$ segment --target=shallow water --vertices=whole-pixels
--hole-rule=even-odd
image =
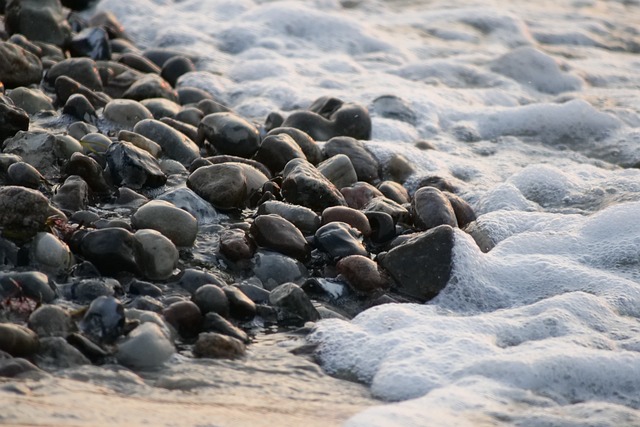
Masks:
[[[453,276],[445,291],[427,305],[387,305],[366,311],[351,322],[333,320],[321,321],[309,339],[320,346],[318,355],[327,372],[364,382],[376,398],[401,402],[368,408],[351,419],[348,425],[585,425],[640,425],[640,226],[640,170],[633,168],[640,160],[640,1],[565,1],[347,1],[103,0],[97,8],[113,11],[141,47],[174,47],[197,56],[200,71],[182,77],[180,84],[201,87],[240,114],[260,122],[272,111],[287,112],[308,106],[318,96],[329,95],[368,105],[373,116],[373,140],[367,145],[383,161],[398,153],[413,161],[416,171],[406,184],[412,190],[423,177],[436,175],[451,181],[479,215],[478,228],[496,246],[485,255],[464,232],[457,232]],[[403,108],[386,109],[376,98],[389,94],[403,99]],[[430,142],[436,150],[420,150],[413,144],[421,139]]]

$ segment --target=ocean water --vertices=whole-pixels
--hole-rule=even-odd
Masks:
[[[384,305],[367,310],[351,321],[321,320],[308,340],[318,345],[318,356],[326,372],[368,384],[373,396],[387,402],[362,411],[346,422],[351,426],[444,426],[517,425],[521,426],[640,425],[640,169],[640,51],[640,0],[475,1],[347,0],[283,1],[245,0],[102,0],[96,8],[114,12],[136,43],[143,47],[171,47],[195,56],[199,71],[181,77],[180,84],[201,87],[243,116],[262,123],[267,114],[305,108],[318,97],[328,95],[367,105],[372,113],[373,137],[367,146],[383,162],[400,153],[416,166],[406,185],[411,190],[426,176],[439,176],[453,183],[478,214],[477,229],[496,246],[484,254],[467,233],[456,231],[453,275],[444,292],[425,305]],[[392,110],[378,98],[392,95],[399,99]],[[417,141],[429,141],[432,151],[416,148]]]

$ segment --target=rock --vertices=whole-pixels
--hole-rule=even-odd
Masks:
[[[214,274],[204,271],[191,268],[187,268],[180,277],[177,284],[193,295],[199,287],[208,284],[213,284],[220,287],[224,286],[224,281]]]
[[[197,128],[193,127],[187,128],[183,122],[182,126],[186,129],[190,129],[186,132],[173,126],[171,122],[161,120],[164,119],[172,118],[180,111],[181,107],[178,103],[164,98],[148,98],[139,102],[143,105],[152,113],[154,119],[163,121],[166,124],[183,133],[193,141],[195,141],[197,133]]]
[[[279,321],[290,324],[301,326],[308,321],[316,321],[320,319],[319,314],[304,291],[297,285],[293,283],[284,283],[271,291],[269,298],[269,302],[275,307],[279,309],[278,316]]]
[[[175,119],[184,123],[186,123],[196,127],[197,132],[197,127],[204,116],[204,113],[200,109],[193,107],[182,107],[180,111],[174,116]]]
[[[432,187],[436,188],[441,191],[445,192],[455,193],[457,190],[456,186],[452,184],[449,180],[438,176],[427,176],[420,179],[417,183],[417,188],[426,187]]]
[[[66,103],[70,96],[74,94],[81,94],[86,97],[89,102],[97,109],[102,108],[112,100],[109,96],[101,92],[97,92],[64,75],[59,77],[55,81],[55,91],[58,103]]]
[[[371,183],[375,183],[380,180],[379,173],[379,164],[377,160],[365,147],[363,142],[350,137],[334,137],[325,144],[323,150],[327,158],[340,154],[343,154],[349,157],[357,174],[358,180]]]
[[[136,261],[145,277],[152,280],[163,280],[169,278],[172,274],[177,265],[179,257],[178,251],[174,244],[166,237],[159,232],[154,230],[147,229],[143,230],[139,230],[134,234],[135,242],[134,246]]]
[[[35,332],[40,337],[50,337],[54,336],[61,337],[65,337],[75,330],[75,325],[67,311],[56,305],[43,305],[35,310],[29,317],[28,322],[29,328]]]
[[[103,113],[105,118],[115,123],[121,128],[132,129],[139,121],[146,119],[151,119],[154,117],[147,108],[138,101],[126,99],[116,99],[109,102],[105,107]],[[131,142],[129,139],[123,139],[119,133],[118,138]],[[125,136],[130,134],[124,134]]]
[[[346,205],[344,198],[334,185],[321,174],[315,167],[305,160],[301,159],[293,159],[286,166],[283,172],[282,195],[287,202],[304,206],[309,208],[317,212],[321,211],[330,206],[342,205]]]
[[[268,132],[267,136],[285,134],[291,137],[294,141],[301,149],[308,161],[314,165],[316,165],[322,161],[324,157],[320,148],[316,142],[306,133],[298,129],[291,127],[277,127]]]
[[[5,12],[5,25],[6,29],[9,34],[20,33],[32,41],[40,41],[54,44],[58,46],[63,46],[67,44],[70,39],[71,33],[71,29],[66,19],[65,13],[59,0],[8,0]]]
[[[22,358],[15,357],[17,358],[4,359],[0,359],[0,377],[17,378],[23,378],[38,379],[47,377],[48,375],[45,371],[41,370],[30,362]]]
[[[118,363],[135,370],[154,370],[160,368],[175,352],[175,347],[157,324],[150,322],[146,322],[135,328],[125,339],[118,343],[116,356]]]
[[[9,89],[32,84],[39,84],[42,77],[42,64],[37,56],[30,52],[15,44],[0,41],[0,77],[0,81]]]
[[[26,131],[29,129],[29,116],[25,111],[20,108],[0,102],[0,141],[4,141],[8,138],[13,137],[17,132]],[[5,152],[8,152],[6,148],[6,142],[5,145]]]
[[[188,58],[184,56],[176,56],[169,59],[163,64],[162,69],[160,73],[161,77],[167,81],[171,86],[175,87],[179,77],[188,72],[197,71],[192,61]]]
[[[213,312],[223,317],[229,317],[230,309],[229,301],[224,291],[218,286],[211,284],[207,284],[199,287],[195,292],[192,298],[193,302],[200,308],[201,313],[205,314]]]
[[[18,325],[6,323],[0,323],[0,351],[6,352],[15,357],[27,357],[31,356],[37,352],[39,347],[39,340],[36,333],[25,327]]]
[[[101,296],[93,300],[79,325],[81,331],[97,343],[113,343],[124,331],[125,320],[124,309],[119,300],[109,296]]]
[[[77,152],[71,155],[71,157],[64,167],[63,172],[70,175],[78,175],[87,183],[93,192],[100,193],[105,193],[110,191],[110,187],[107,183],[103,175],[103,169],[95,160],[81,153]]]
[[[415,192],[411,206],[413,218],[415,226],[422,230],[427,230],[445,224],[454,227],[458,226],[454,210],[448,198],[438,189],[431,187],[422,187]]]
[[[340,190],[344,197],[349,207],[359,210],[363,209],[374,197],[382,197],[383,195],[377,188],[368,183],[362,182],[358,182],[351,186],[343,188]]]
[[[179,208],[191,214],[197,219],[198,225],[215,224],[226,218],[226,215],[220,213],[209,203],[199,196],[189,188],[181,187],[167,192],[155,199],[166,201]]]
[[[468,203],[458,196],[454,194],[447,192],[443,192],[449,201],[453,209],[459,227],[462,228],[466,227],[466,226],[477,219],[472,207]]]
[[[7,41],[11,43],[19,46],[29,52],[40,58],[44,55],[43,49],[36,44],[30,41],[24,36],[21,34],[16,33],[12,35]],[[4,6],[1,8],[4,14]],[[3,6],[4,1],[1,3]]]
[[[32,89],[25,87],[18,87],[8,92],[7,96],[12,100],[16,107],[24,110],[28,115],[33,115],[42,111],[54,110],[51,98],[38,89]],[[2,78],[0,74],[0,82]]]
[[[145,296],[158,297],[162,296],[163,292],[161,288],[157,286],[152,283],[136,279],[133,279],[129,284],[129,288],[128,292],[131,294]]]
[[[368,256],[368,252],[364,247],[361,241],[361,233],[347,224],[342,222],[331,222],[321,227],[316,231],[315,236],[316,245],[321,249],[329,254],[331,258],[342,258],[351,255],[357,255]]]
[[[416,113],[407,101],[394,95],[383,95],[375,99],[372,104],[373,106],[373,110],[377,116],[405,122],[415,126],[417,119]]]
[[[309,258],[310,254],[310,248],[303,234],[292,223],[277,215],[273,214],[267,215],[260,215],[255,218],[250,230],[257,244],[268,249],[276,251],[300,260],[305,260]]]
[[[278,135],[271,135],[264,138],[255,154],[254,159],[266,165],[274,175],[282,171],[289,161],[295,158],[307,159],[301,149],[289,135],[283,133]]]
[[[241,290],[236,287],[227,285],[222,288],[229,302],[230,315],[235,318],[241,320],[251,320],[256,314],[256,304],[246,296]]]
[[[163,315],[166,321],[177,330],[181,337],[187,339],[195,338],[200,333],[203,321],[203,317],[197,305],[190,301],[179,301],[171,304],[163,311]]]
[[[118,57],[118,62],[126,65],[136,70],[146,74],[149,73],[160,74],[160,67],[153,63],[143,56],[139,54],[130,52],[126,52]]]
[[[322,219],[321,224],[325,225],[332,222],[343,222],[359,230],[364,237],[368,237],[372,231],[367,216],[362,212],[352,208],[341,206],[337,206],[333,207],[329,207],[322,212]]]
[[[113,98],[121,98],[128,89],[137,81],[141,78],[143,74],[131,68],[113,61],[100,61],[98,67],[101,74],[107,76],[107,80],[104,85],[104,92]]]
[[[184,105],[192,104],[196,104],[201,101],[207,99],[211,100],[213,99],[212,95],[205,91],[201,89],[195,87],[187,86],[180,86],[177,90],[178,95],[179,99],[179,104]]]
[[[64,214],[50,205],[46,197],[38,191],[16,186],[4,186],[0,188],[0,229],[2,232],[2,236],[15,241],[23,241],[30,238],[40,231],[44,230],[48,218],[52,216],[56,216],[60,218],[65,218]]]
[[[386,287],[387,283],[385,279],[378,269],[377,263],[367,257],[359,255],[352,255],[341,259],[336,266],[339,273],[344,277],[354,290],[364,293],[371,293]]]
[[[145,187],[155,188],[164,185],[167,179],[165,175],[162,171],[158,162],[152,155],[130,143],[122,141],[113,143],[107,149],[105,155],[107,162],[114,184],[127,186],[133,189],[139,189]]]
[[[305,235],[313,234],[320,227],[320,217],[310,209],[300,206],[273,200],[270,200],[259,205],[257,211],[257,215],[275,214],[280,216],[293,224]]]
[[[68,246],[51,233],[41,232],[36,235],[31,244],[31,257],[32,263],[42,271],[55,275],[62,273],[68,270],[74,262],[74,258]]]
[[[251,159],[246,159],[241,157],[229,155],[217,155],[215,156],[207,157],[206,161],[210,163],[203,166],[211,164],[232,163],[239,164],[245,172],[249,171],[253,174],[255,174],[254,169],[261,173],[264,177],[271,178],[272,174],[266,166],[261,163]],[[252,190],[261,188],[264,183],[262,175],[257,175],[257,182],[252,186]],[[252,168],[247,168],[248,165]]]
[[[410,213],[405,207],[383,196],[379,197],[375,197],[368,202],[362,209],[365,213],[372,212],[383,212],[389,214],[393,219],[395,223],[408,223],[410,219]]]
[[[194,356],[202,358],[220,358],[233,359],[241,357],[246,353],[246,346],[238,339],[228,336],[212,332],[206,332],[200,334],[193,350]]]
[[[69,50],[72,56],[77,57],[89,57],[95,60],[107,60],[111,59],[111,49],[107,32],[103,28],[97,27],[91,27],[84,29],[77,34],[73,36],[69,45]]]
[[[245,208],[249,199],[247,180],[243,170],[238,164],[232,163],[223,163],[199,168],[189,176],[187,183],[188,187],[201,197],[213,205],[215,208],[225,210]]]
[[[396,153],[389,159],[387,163],[385,168],[387,172],[395,182],[404,182],[415,172],[415,168],[413,164],[407,159],[403,155]]]
[[[69,135],[55,135],[56,142],[55,140],[54,150],[56,157],[64,161],[69,160],[74,153],[82,153],[83,148],[79,141]]]
[[[250,340],[249,336],[242,330],[232,324],[216,312],[208,312],[205,316],[203,327],[203,332],[214,332],[237,339],[242,342],[248,344]]]
[[[90,360],[91,362],[101,364],[99,363],[104,363],[105,358],[110,355],[99,346],[86,337],[78,333],[72,333],[66,337],[67,342],[78,350]]]
[[[35,168],[46,177],[51,177],[57,175],[58,171],[57,165],[58,159],[56,156],[56,137],[49,133],[40,131],[36,132],[27,132],[19,131],[16,135],[4,141],[4,152],[6,153],[19,155],[23,161],[29,164]]]
[[[112,297],[120,287],[120,283],[116,280],[112,278],[107,278],[96,277],[79,280],[80,281],[73,284],[71,289],[72,295],[68,296],[79,303],[90,303],[97,298],[103,296]]]
[[[28,271],[24,272],[14,272],[0,273],[0,290],[9,286],[17,286],[17,295],[12,296],[23,296],[40,303],[50,303],[57,297],[55,284],[50,280],[46,274],[36,271]]]
[[[284,116],[277,112],[270,112],[266,118],[264,124],[264,131],[268,132],[282,125],[284,121]]]
[[[197,219],[184,210],[176,207],[170,203],[160,200],[153,200],[139,208],[131,218],[133,226],[139,229],[147,228],[157,230],[172,241],[177,246],[189,247],[193,245],[198,231],[198,224]]]
[[[117,140],[129,142],[137,147],[146,151],[156,158],[160,158],[162,151],[160,145],[149,139],[139,134],[125,130],[118,131]],[[131,100],[125,100],[128,102]],[[130,102],[136,102],[135,100]]]
[[[97,127],[91,124],[81,121],[77,121],[70,124],[67,128],[68,135],[79,141],[88,134],[93,133],[100,133]]]
[[[66,76],[83,85],[91,90],[98,91],[103,91],[103,84],[97,66],[96,62],[89,58],[68,58],[57,63],[50,68],[45,75],[44,80],[49,86],[53,87],[58,77],[62,76]]]
[[[317,168],[322,174],[338,188],[348,187],[353,185],[358,181],[356,172],[350,159],[345,154],[338,154],[327,159],[318,164]]]
[[[259,250],[254,257],[253,273],[263,284],[266,290],[271,290],[283,283],[300,281],[307,275],[307,271],[303,264],[296,260],[287,256],[273,252]]]
[[[124,271],[138,273],[139,269],[134,256],[134,244],[135,240],[133,234],[126,230],[121,228],[106,228],[88,232],[82,239],[80,243],[80,248],[83,256],[97,267],[101,273],[109,275]]]
[[[7,179],[9,184],[21,186],[34,189],[39,189],[46,180],[37,169],[27,163],[19,161],[10,165],[7,170]]]
[[[178,98],[177,94],[169,84],[159,76],[154,74],[147,74],[135,82],[127,89],[123,95],[124,98],[140,101],[145,99],[154,98],[165,98],[178,103]]]
[[[70,175],[64,182],[62,186],[58,187],[58,190],[51,199],[54,205],[66,213],[72,213],[86,208],[89,200],[89,186],[80,176],[74,175]]]
[[[198,137],[201,144],[206,140],[221,154],[226,154],[249,158],[257,151],[260,145],[260,138],[259,133],[255,126],[244,119],[232,113],[214,113],[206,116],[202,119],[198,128]]]
[[[137,123],[134,127],[133,131],[146,137],[159,144],[166,155],[171,158],[178,161],[187,167],[196,159],[200,157],[197,145],[183,134],[179,132],[167,125],[159,121],[151,119],[145,119]]]
[[[40,339],[40,344],[38,353],[34,358],[37,365],[42,368],[51,369],[62,369],[91,364],[91,361],[86,357],[77,349],[68,343],[63,337],[56,336],[54,337],[45,337]]]
[[[396,182],[392,181],[384,181],[379,184],[378,188],[383,195],[388,198],[399,204],[403,204],[410,203],[410,198],[407,190],[400,184]]]
[[[220,253],[228,259],[235,262],[245,259],[251,259],[255,253],[256,247],[255,243],[249,237],[245,231],[238,229],[229,229],[223,231],[220,235]]]
[[[232,111],[227,107],[213,99],[203,99],[196,104],[196,107],[201,110],[204,114],[204,116],[211,114],[218,113],[229,113]]]
[[[267,302],[269,297],[270,292],[267,290],[261,287],[248,282],[249,281],[245,281],[237,285],[239,289],[256,304],[263,304]],[[255,280],[255,278],[252,279]]]
[[[84,95],[77,93],[72,95],[67,99],[62,112],[75,118],[76,119],[88,122],[93,123],[97,120],[96,110],[88,99]]]
[[[404,243],[390,250],[381,261],[382,266],[396,283],[398,292],[425,302],[437,295],[446,285],[450,277],[453,263],[452,254],[454,242],[454,229],[447,225],[442,225],[418,234]]]
[[[392,239],[396,236],[396,227],[393,218],[388,214],[384,212],[375,212],[371,211],[365,213],[371,227],[371,233],[369,237],[372,242],[377,243],[385,243]]]

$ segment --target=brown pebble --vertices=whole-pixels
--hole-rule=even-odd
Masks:
[[[381,192],[371,184],[364,182],[358,182],[350,187],[345,187],[340,190],[346,201],[349,207],[356,209],[362,209],[372,198],[383,196]]]
[[[234,359],[243,356],[246,351],[246,345],[239,340],[235,338],[211,332],[207,332],[200,334],[193,350],[193,354],[197,357],[206,358],[221,358]]]
[[[322,220],[321,224],[324,225],[331,222],[344,222],[357,229],[366,237],[370,235],[372,230],[368,218],[362,212],[352,208],[341,206],[335,206],[325,209],[322,213]]]
[[[247,234],[244,230],[236,229],[230,229],[222,232],[220,236],[220,253],[231,261],[236,262],[244,259],[248,259],[252,258],[256,250],[256,246],[252,239]]]
[[[201,329],[203,317],[199,308],[194,302],[188,301],[180,301],[172,303],[163,312],[165,320],[175,328],[182,337],[187,338],[193,338],[197,336]]]
[[[387,286],[387,281],[381,273],[376,262],[367,257],[359,255],[351,255],[340,260],[337,264],[337,271],[344,276],[351,287],[360,292],[369,293]]]

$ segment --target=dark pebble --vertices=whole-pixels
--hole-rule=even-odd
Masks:
[[[163,315],[167,322],[174,327],[183,338],[188,339],[195,338],[200,332],[202,327],[203,319],[202,313],[196,304],[190,301],[179,301],[171,304],[163,311]]]

